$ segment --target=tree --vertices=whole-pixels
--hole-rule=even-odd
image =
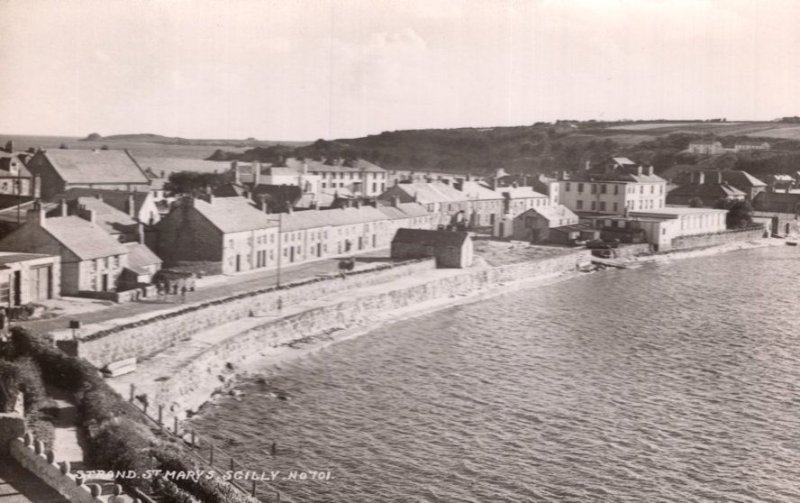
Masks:
[[[703,206],[703,202],[701,198],[700,198],[696,196],[690,199],[688,203],[690,207],[694,208],[698,208]]]
[[[753,224],[752,214],[753,210],[748,201],[737,201],[731,205],[726,218],[726,226],[730,229],[738,229],[747,227]]]

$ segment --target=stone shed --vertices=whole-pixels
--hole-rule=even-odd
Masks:
[[[472,265],[473,257],[473,245],[472,240],[468,232],[458,231],[434,230],[399,228],[391,243],[391,258],[396,259],[405,259],[435,257],[437,266],[441,268],[464,268]]]

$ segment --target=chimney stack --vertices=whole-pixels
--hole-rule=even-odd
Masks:
[[[26,217],[26,222],[40,227],[46,227],[45,222],[45,214],[41,206],[41,202],[38,199],[33,202],[32,208],[27,211]]]
[[[135,217],[135,202],[133,193],[130,193],[127,198],[126,205],[126,211],[129,216],[133,218]]]
[[[723,175],[722,171],[717,171],[717,184],[722,184],[723,182]]]
[[[82,205],[78,207],[76,214],[81,218],[93,224],[95,223],[95,211],[87,208]]]
[[[654,174],[654,168],[651,164],[648,168],[648,175],[653,176]]]
[[[261,181],[261,163],[258,161],[254,161],[252,164],[253,173],[254,179],[254,185],[256,186],[260,185]]]
[[[703,171],[699,171],[698,174],[697,182],[700,186],[701,185],[705,184],[705,174]]]
[[[68,209],[66,200],[63,198],[61,198],[59,204],[59,216],[64,217],[68,216]]]
[[[233,171],[234,177],[234,183],[236,184],[240,184],[240,175],[239,170],[238,161],[232,161],[231,164],[231,170]]]
[[[392,197],[392,206],[396,208],[398,208],[400,203],[400,199],[399,196],[396,195]]]
[[[145,244],[145,237],[144,224],[140,222],[137,225],[137,237],[138,243],[143,244]]]

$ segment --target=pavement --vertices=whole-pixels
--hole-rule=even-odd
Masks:
[[[183,303],[190,303],[213,300],[255,290],[266,288],[277,284],[277,272],[273,270],[252,272],[227,276],[210,276],[199,280],[196,291],[186,293],[185,298],[175,295],[120,304],[88,299],[70,298],[55,299],[50,314],[57,314],[57,317],[14,323],[36,332],[46,333],[51,331],[67,329],[69,321],[75,319],[85,325],[172,309]],[[338,264],[341,258],[337,257],[282,268],[279,281],[284,284],[321,275],[339,274]],[[377,262],[391,262],[386,249],[372,251],[352,256],[356,259],[355,270],[371,267]]]

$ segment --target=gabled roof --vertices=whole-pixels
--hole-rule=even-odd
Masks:
[[[388,219],[404,219],[422,216],[426,216],[429,214],[425,208],[420,203],[399,203],[397,207],[389,205],[378,206],[377,209],[383,213]]]
[[[722,172],[723,181],[731,185],[740,189],[744,188],[761,187],[766,187],[766,183],[751,175],[745,171],[731,170],[726,170]]]
[[[120,211],[101,200],[94,197],[80,197],[75,199],[73,204],[77,204],[78,207],[84,207],[85,209],[94,211],[95,217],[95,223],[101,227],[109,234],[115,234],[127,232],[138,225],[137,221],[124,212]]]
[[[127,151],[111,150],[99,150],[55,149],[40,152],[35,155],[43,155],[50,163],[59,175],[66,183],[75,184],[104,183],[116,183],[148,185],[149,181],[143,170]]]
[[[541,198],[548,199],[547,195],[535,191],[533,187],[523,186],[516,187],[510,186],[512,187],[499,187],[495,190],[500,194],[508,193],[510,199]]]
[[[145,245],[141,243],[133,242],[132,242],[122,244],[128,251],[128,267],[139,273],[144,273],[143,267],[162,264],[162,260]]]
[[[32,176],[30,172],[26,167],[25,164],[18,154],[14,154],[6,152],[0,151],[0,177],[29,178]],[[18,173],[12,173],[11,168],[12,164],[16,166]]]
[[[21,223],[25,223],[27,219],[27,211],[33,208],[35,201],[31,200],[22,203],[22,204],[0,209],[0,222],[16,223],[18,216]],[[41,203],[41,208],[46,213],[58,206],[56,203]]]
[[[403,243],[427,246],[440,247],[438,246],[461,247],[470,237],[468,232],[458,231],[432,230],[416,229],[400,228],[397,231],[391,243]]]
[[[417,202],[423,204],[459,202],[468,200],[465,194],[455,189],[450,185],[439,182],[414,182],[412,183],[401,183],[394,186],[398,189],[403,191],[412,198],[416,197]]]
[[[504,198],[500,193],[490,189],[477,182],[471,181],[464,181],[460,190],[465,195],[465,199],[478,200],[501,200]]]
[[[564,205],[558,204],[548,205],[532,208],[522,213],[514,218],[524,218],[525,215],[536,214],[552,222],[553,221],[569,218],[577,220],[578,216]]]
[[[76,187],[70,188],[63,193],[52,197],[50,201],[57,202],[63,199],[70,201],[79,198],[88,197],[99,198],[106,204],[122,212],[128,213],[128,206],[130,198],[133,197],[134,211],[137,215],[147,199],[153,195],[148,191],[126,191],[105,189],[85,188]]]
[[[724,182],[722,184],[714,183],[706,183],[700,184],[692,183],[681,185],[669,192],[667,197],[671,199],[674,196],[689,197],[712,198],[742,198],[746,195],[744,192]]]
[[[306,164],[309,172],[386,172],[383,168],[363,159],[357,159],[346,166],[342,160],[338,160],[333,164],[327,164],[321,161],[317,161],[309,159],[290,158],[286,160],[286,167],[303,170],[302,169]]]
[[[232,233],[269,228],[277,225],[275,218],[255,208],[246,200],[240,197],[214,197],[212,203],[199,199],[193,199],[194,208],[219,230],[224,233]]]
[[[342,208],[322,210],[313,210],[296,212],[281,215],[281,227],[282,231],[292,231],[323,227],[331,227],[380,221],[386,219],[386,215],[374,207],[370,206],[363,206],[359,208]]]
[[[77,216],[46,218],[43,229],[82,260],[86,260],[116,255],[123,255],[127,253],[127,249],[120,243],[106,232],[98,224],[93,224]]]

